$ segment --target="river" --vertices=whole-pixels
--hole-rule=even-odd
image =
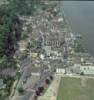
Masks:
[[[72,30],[74,33],[78,33],[82,35],[82,42],[81,42],[84,48],[85,47],[88,51],[88,52],[92,54],[94,57],[94,1],[64,1],[63,3],[62,1],[62,6],[64,10],[65,16],[68,20],[70,25],[71,25]]]

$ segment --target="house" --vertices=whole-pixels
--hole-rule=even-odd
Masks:
[[[63,64],[61,63],[57,66],[56,70],[56,74],[65,74],[65,69]]]
[[[58,33],[52,32],[54,33],[49,34],[51,33],[47,34],[44,34],[43,37],[43,45],[46,46],[51,46],[51,48],[61,48],[63,46],[64,38],[64,34],[62,33]]]
[[[57,74],[64,74],[65,73],[65,69],[63,68],[57,68],[56,71]]]
[[[91,64],[91,63],[88,63],[84,64],[74,64],[73,69],[72,69],[74,73],[87,75],[94,75],[94,65]]]
[[[25,41],[22,40],[18,43],[19,47],[19,51],[25,51],[27,47],[28,43],[29,42]]]
[[[30,52],[30,57],[32,57],[36,58],[38,55],[38,53],[32,52]]]
[[[32,68],[31,75],[35,76],[39,76],[40,78],[41,72],[40,66],[39,68],[34,67],[36,68]]]
[[[43,64],[39,67],[32,67],[31,70],[31,75],[35,76],[39,76],[40,77],[42,73],[47,72],[49,70],[48,65],[44,64]]]

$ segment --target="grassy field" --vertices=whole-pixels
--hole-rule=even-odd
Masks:
[[[65,77],[66,78],[62,78],[61,81],[58,92],[57,100],[94,100],[94,79],[88,79],[80,78],[82,79],[78,78],[79,79],[75,78],[71,78]]]

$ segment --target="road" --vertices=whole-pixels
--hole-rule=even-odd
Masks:
[[[30,68],[31,70],[31,62],[29,58],[26,58],[23,63],[21,67],[21,70],[22,74],[20,79],[17,85],[14,96],[11,100],[23,100],[23,99],[22,99],[20,98],[24,98],[24,99],[24,100],[28,100],[29,99],[25,99],[25,98],[29,97],[29,94],[31,97],[32,93],[32,90],[30,93],[26,93],[26,95],[22,97],[19,97],[18,94],[18,88],[21,87],[24,80],[25,78],[26,80],[26,78],[31,72]],[[17,99],[16,98],[17,96]]]
[[[22,96],[17,96],[12,98],[12,100],[29,100],[32,95],[33,97],[33,92],[31,91]]]

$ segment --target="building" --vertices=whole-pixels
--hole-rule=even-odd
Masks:
[[[38,53],[32,52],[30,52],[30,57],[36,58],[38,55]]]
[[[31,70],[31,75],[35,76],[39,76],[40,78],[42,68],[38,67],[32,67]]]
[[[81,74],[88,75],[94,75],[94,65],[90,63],[85,63],[87,64],[74,64],[73,69],[72,68],[73,73]]]
[[[94,75],[94,66],[92,65],[84,65],[80,66],[80,73],[82,73],[86,75]]]
[[[43,64],[42,61],[39,65],[39,67],[35,67],[37,66],[31,68],[31,75],[35,76],[39,76],[40,77],[42,73],[43,73],[49,70],[48,65],[47,64]],[[35,63],[35,65],[36,65],[36,64]]]
[[[46,46],[51,46],[51,48],[59,48],[63,47],[63,44],[65,39],[64,38],[64,34],[62,32],[61,34],[57,33],[53,32],[55,33],[49,34],[44,34],[43,37],[43,45]]]
[[[65,68],[63,64],[64,63],[60,63],[57,67],[56,70],[56,74],[65,74]]]
[[[21,40],[18,44],[19,48],[20,49],[18,50],[22,52],[26,50],[28,43],[28,41],[25,41]]]
[[[64,74],[65,73],[65,69],[63,68],[57,68],[56,71],[57,74]]]

